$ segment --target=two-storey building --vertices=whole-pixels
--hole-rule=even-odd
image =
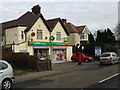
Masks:
[[[68,41],[69,45],[76,46],[78,44],[85,43],[89,43],[89,36],[90,32],[86,25],[80,26],[76,26],[73,24],[69,22],[68,23],[66,19],[62,19],[62,21],[64,24],[66,28],[70,35],[69,34]]]
[[[42,59],[40,60],[46,59],[50,57],[51,61],[54,63],[58,62],[62,62],[69,61],[72,54],[72,47],[68,45],[68,44],[65,40],[68,36],[69,34],[62,23],[63,22],[59,19],[53,20],[45,20],[42,14],[41,13],[41,7],[38,5],[37,5],[32,8],[32,12],[28,12],[23,15],[17,19],[12,21],[2,23],[3,27],[3,36],[4,46],[11,46],[13,51],[16,53],[19,52],[23,53],[24,52],[29,53],[29,55],[35,55]]]

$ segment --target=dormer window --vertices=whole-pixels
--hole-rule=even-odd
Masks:
[[[24,37],[24,31],[21,31],[21,38],[23,41]]]

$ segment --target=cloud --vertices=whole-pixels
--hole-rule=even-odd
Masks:
[[[95,2],[91,3],[93,2],[80,3],[82,2],[77,3],[75,2],[73,3],[62,3],[56,4],[58,3],[52,3],[44,9],[45,11],[45,13],[44,13],[47,19],[48,18],[56,17],[58,16],[62,18],[67,18],[68,20],[69,21],[76,25],[88,25],[88,26],[92,32],[93,31],[98,30],[103,28],[104,29],[108,27],[112,28],[113,29],[117,23],[118,19],[118,7],[117,3],[109,2],[100,2],[102,3]],[[47,13],[50,12],[50,14]],[[50,7],[51,6],[53,7]]]
[[[18,18],[19,17],[25,13],[25,12],[30,11],[31,11],[32,6],[39,4],[42,8],[42,10],[41,11],[45,18],[46,19],[52,19],[57,17],[64,18],[68,19],[69,22],[71,22],[76,25],[87,25],[92,32],[94,32],[96,30],[109,27],[112,28],[116,25],[117,21],[118,11],[118,3],[116,2],[27,2],[29,3],[21,2],[3,2],[1,6],[0,5],[0,9],[2,13],[2,20],[0,17],[0,21],[6,21]]]
[[[10,1],[6,0],[0,0],[0,2],[118,2],[120,0],[8,0]]]

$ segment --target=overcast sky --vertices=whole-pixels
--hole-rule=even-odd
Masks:
[[[114,29],[118,22],[118,0],[106,0],[106,3],[105,0],[89,0],[89,3],[88,0],[68,0],[49,0],[42,0],[43,1],[41,2],[35,2],[37,1],[41,1],[41,0],[24,0],[24,2],[21,0],[22,1],[17,0],[19,1],[11,0],[14,2],[7,2],[7,0],[3,0],[3,1],[0,0],[0,22],[3,22],[11,20],[16,19],[28,11],[31,11],[32,6],[39,4],[40,5],[42,10],[41,11],[45,18],[45,19],[49,19],[58,18],[58,17],[67,19],[67,21],[72,23],[78,26],[83,25],[87,25],[89,30],[93,33],[98,30],[104,29],[110,27],[108,28]]]

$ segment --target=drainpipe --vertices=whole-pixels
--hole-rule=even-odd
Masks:
[[[53,54],[52,53],[52,47],[50,45],[50,49],[49,58],[50,58],[49,63],[50,70],[52,70],[51,63]],[[52,29],[50,32],[50,37],[51,35]],[[51,42],[50,38],[49,41]]]
[[[52,49],[50,45],[50,49],[49,53],[50,57],[49,57],[51,61],[52,59]],[[49,39],[51,35],[51,30],[50,32],[50,34]],[[51,42],[50,38],[49,41],[50,42]]]

